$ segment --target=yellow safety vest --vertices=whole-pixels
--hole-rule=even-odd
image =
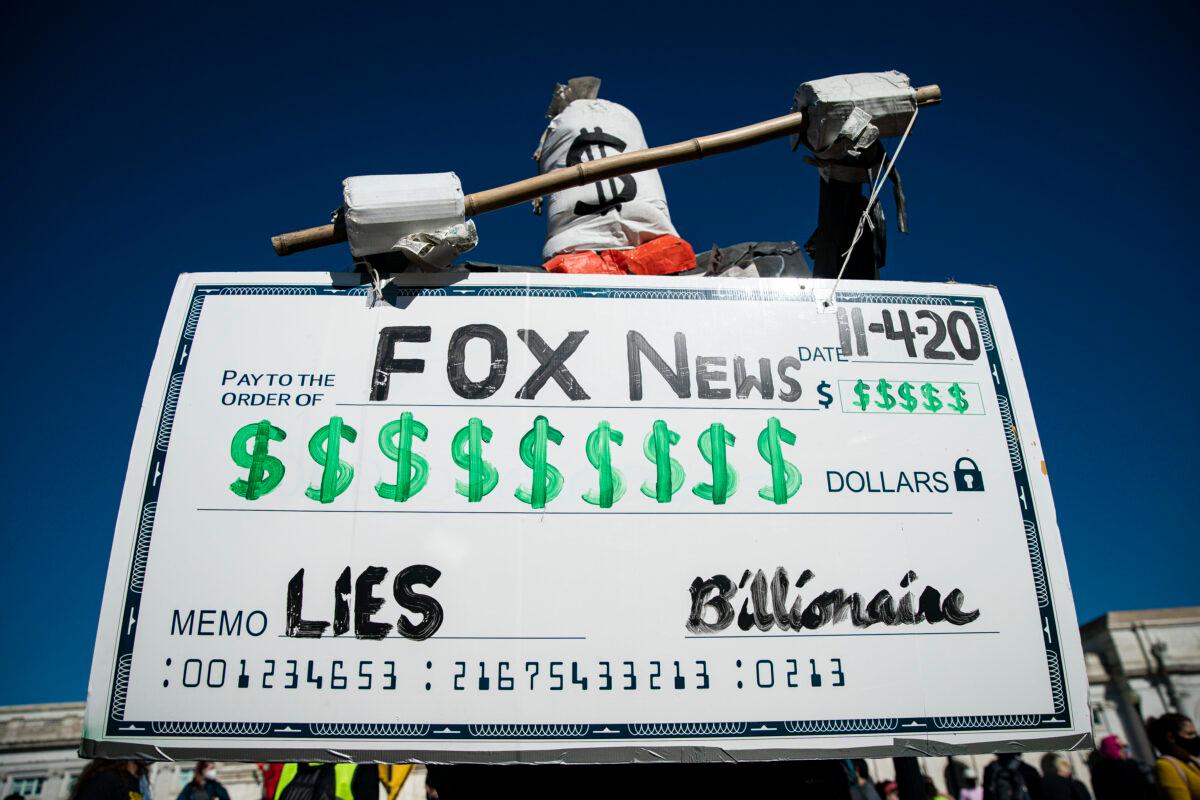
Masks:
[[[386,787],[388,800],[395,800],[412,769],[412,765],[395,765],[379,764],[378,769],[378,777]],[[336,763],[334,767],[335,773],[335,793],[338,800],[354,800],[352,789],[352,782],[357,764]],[[284,789],[294,778],[298,771],[298,763],[284,764],[273,800],[280,800]],[[318,763],[311,766],[320,766]]]
[[[335,794],[338,800],[355,800],[352,791],[352,781],[357,764],[338,763],[333,765],[335,777]],[[274,800],[280,800],[284,791],[297,774],[299,765],[295,763],[286,763],[283,768],[276,789]],[[310,763],[310,766],[323,766],[319,763]]]

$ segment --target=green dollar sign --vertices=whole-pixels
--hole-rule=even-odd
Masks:
[[[954,398],[954,402],[946,406],[961,414],[970,406],[965,397],[965,392],[958,383],[953,383],[948,390],[949,394]]]
[[[737,481],[737,472],[727,461],[727,447],[735,445],[735,437],[727,431],[722,423],[714,423],[701,434],[698,440],[698,446],[704,459],[712,466],[712,484],[700,483],[693,487],[693,493],[702,498],[711,501],[716,505],[722,505],[736,491]]]
[[[772,485],[759,489],[758,496],[782,506],[798,491],[802,483],[802,475],[797,467],[783,458],[780,442],[792,445],[796,442],[795,434],[782,426],[778,418],[771,417],[766,428],[760,433],[757,443],[759,454],[771,465]]]
[[[897,390],[900,398],[900,405],[905,411],[911,413],[919,403],[913,395],[913,385],[906,381],[901,384]]]
[[[876,389],[881,399],[875,403],[876,406],[885,410],[889,410],[896,406],[896,400],[889,392],[891,385],[886,379],[880,378],[877,384]]]
[[[495,488],[498,482],[498,472],[492,464],[481,457],[482,443],[490,442],[492,438],[492,430],[486,427],[479,418],[472,417],[467,425],[460,429],[453,438],[451,446],[451,455],[454,463],[468,471],[468,481],[464,482],[456,480],[455,485],[456,492],[468,498],[469,502],[478,502]]]
[[[859,406],[861,410],[865,411],[869,403],[869,387],[863,380],[859,379],[856,384],[854,390],[857,396],[857,400],[853,401],[853,404]]]
[[[611,442],[619,446],[623,444],[623,434],[619,431],[612,429],[608,421],[601,421],[598,426],[587,438],[585,449],[588,460],[599,471],[599,492],[590,490],[582,495],[583,499],[590,504],[605,508],[609,508],[622,497],[625,491],[625,485],[622,473],[611,466]]]
[[[285,470],[283,463],[278,458],[268,455],[269,441],[284,441],[286,433],[265,420],[249,424],[236,431],[231,443],[231,456],[236,465],[250,469],[247,479],[237,479],[229,486],[234,493],[248,500],[255,500],[271,492],[283,478]],[[252,451],[246,449],[251,439],[254,443]]]
[[[641,487],[642,493],[648,497],[654,498],[660,503],[669,503],[673,495],[681,489],[685,478],[684,470],[678,461],[670,457],[670,447],[680,441],[679,434],[669,429],[666,422],[662,420],[655,420],[651,431],[646,437],[643,444],[643,452],[648,459],[656,465],[656,478],[654,483],[647,481]]]
[[[921,386],[921,391],[925,399],[923,405],[928,411],[936,413],[942,408],[944,404],[939,397],[939,390],[931,383],[926,383]]]
[[[345,425],[341,417],[333,416],[329,423],[316,431],[310,440],[308,447],[310,455],[318,464],[323,466],[321,481],[319,486],[306,488],[305,493],[308,497],[322,503],[330,503],[348,488],[353,478],[354,472],[353,467],[340,459],[340,445],[342,438],[352,443],[356,440],[357,433],[352,427]]]
[[[381,480],[374,487],[379,496],[399,502],[405,502],[417,494],[426,484],[428,477],[428,462],[422,455],[411,451],[413,437],[426,441],[429,429],[422,423],[414,419],[412,413],[406,411],[401,414],[400,418],[384,425],[378,436],[378,444],[384,455],[397,462],[396,484],[389,484]]]
[[[533,427],[521,439],[519,451],[522,462],[532,469],[531,491],[519,486],[515,492],[515,496],[535,509],[542,509],[560,493],[563,485],[563,478],[561,472],[547,461],[547,441],[560,444],[562,440],[561,432],[550,426],[546,417],[540,415],[534,419]]]

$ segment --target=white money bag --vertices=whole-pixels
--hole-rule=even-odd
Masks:
[[[567,189],[550,195],[546,204],[547,232],[542,259],[547,260],[560,253],[633,248],[664,235],[678,236],[671,222],[662,182],[656,169]],[[539,160],[539,173],[600,158],[648,148],[640,124],[634,113],[619,104],[599,99],[580,99],[572,102],[549,122]]]

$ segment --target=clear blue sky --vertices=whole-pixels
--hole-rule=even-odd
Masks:
[[[652,145],[721,130],[785,112],[798,82],[837,73],[895,68],[943,87],[946,103],[921,115],[902,159],[913,233],[892,238],[886,278],[998,284],[1011,315],[1048,459],[1079,615],[1084,620],[1110,610],[1200,603],[1196,512],[1198,360],[1195,351],[1197,183],[1195,71],[1200,12],[1187,0],[1148,0],[1135,4],[846,4],[839,6],[741,1],[710,6],[606,3],[373,5],[291,3],[266,11],[253,2],[189,12],[144,8],[6,3],[0,13],[2,208],[4,419],[0,704],[83,698],[110,540],[136,415],[175,275],[182,271],[346,268],[348,251],[334,249],[277,260],[268,235],[325,221],[346,175],[455,170],[469,192],[528,176],[552,84],[578,74],[602,76],[605,96],[637,111]],[[815,222],[816,178],[781,142],[663,172],[674,221],[697,249],[749,239],[806,239]],[[480,260],[533,264],[539,256],[544,223],[524,206],[480,218]]]

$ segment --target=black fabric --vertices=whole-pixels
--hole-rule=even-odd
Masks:
[[[181,791],[176,800],[230,800],[230,796],[222,784],[214,780],[205,780],[204,785],[199,785],[194,781],[189,782]]]
[[[866,206],[867,199],[860,184],[821,180],[818,205],[818,225],[804,246],[813,263],[813,275],[818,278],[836,278],[841,268],[845,252],[850,246],[859,220]],[[870,224],[864,226],[862,234],[854,249],[842,275],[843,279],[876,280],[886,259],[886,230],[881,206],[877,202],[869,216]]]
[[[829,166],[832,178],[820,178],[817,227],[804,246],[814,263],[813,276],[820,278],[836,278],[867,203],[869,186],[886,166],[886,153],[878,141],[860,156],[833,161],[807,160],[812,164]],[[881,199],[877,198],[842,278],[878,280],[880,270],[886,263],[886,224]],[[890,174],[897,217],[897,226],[901,233],[908,233],[907,203],[899,171],[893,168]]]
[[[315,765],[304,763],[299,763],[295,777],[285,786],[279,800],[336,800],[336,780],[334,766],[330,764],[321,764]]]
[[[683,275],[701,275],[718,276],[735,267],[747,267],[754,264],[759,277],[776,278],[797,278],[810,277],[812,273],[801,248],[793,241],[756,241],[744,242],[722,247],[715,246],[709,251],[697,254],[697,268],[676,274]]]
[[[611,798],[616,796],[704,798],[749,797],[776,793],[801,800],[850,800],[847,773],[840,761],[822,761],[713,764],[557,765],[451,766],[430,765],[427,782],[437,793],[439,800],[509,796],[525,798]]]
[[[93,774],[84,784],[79,787],[74,800],[142,800],[139,780],[124,769],[118,770],[108,770]]]
[[[1042,787],[1045,800],[1091,800],[1091,796],[1085,785],[1073,778],[1052,774],[1043,777]]]
[[[1150,800],[1154,797],[1153,790],[1153,782],[1148,770],[1139,762],[1132,760],[1114,760],[1105,758],[1097,754],[1090,763],[1092,785],[1096,800]]]
[[[1043,800],[1042,780],[1037,770],[1014,755],[1003,754],[985,768],[983,784],[985,800]]]

